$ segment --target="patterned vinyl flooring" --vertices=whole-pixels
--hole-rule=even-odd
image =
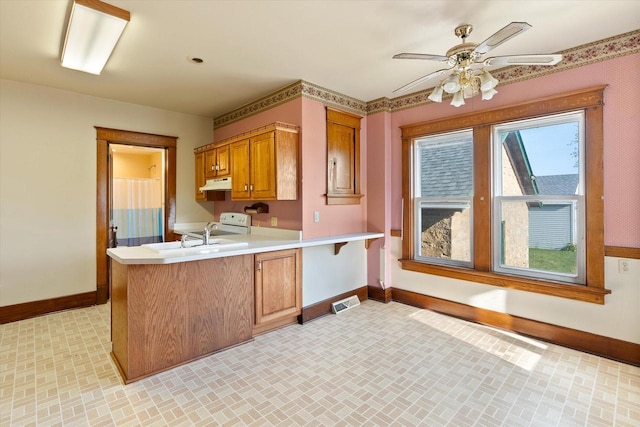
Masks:
[[[398,426],[640,426],[640,368],[397,303],[363,302],[360,306],[337,315],[329,315],[302,325],[294,325],[262,335],[248,343],[128,385],[123,385],[110,358],[110,307],[105,305],[63,312],[0,326],[0,426]]]

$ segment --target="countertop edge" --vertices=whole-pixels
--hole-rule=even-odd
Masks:
[[[366,232],[335,236],[322,237],[309,239],[295,240],[281,240],[273,239],[251,242],[247,246],[240,249],[234,248],[201,254],[163,256],[140,247],[130,247],[112,248],[107,250],[107,255],[116,261],[122,264],[168,264],[242,255],[253,254],[280,250],[301,248],[334,244],[373,239],[383,238],[385,233],[375,232]]]

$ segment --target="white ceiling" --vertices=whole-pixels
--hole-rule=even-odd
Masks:
[[[141,0],[108,0],[111,4],[130,11],[131,20],[102,74],[97,76],[62,68],[59,59],[72,0],[0,0],[0,78],[28,82],[116,100],[209,117],[217,117],[301,79],[363,101],[384,97],[394,98],[393,90],[429,72],[442,68],[440,62],[390,59],[394,54],[402,52],[442,54],[459,41],[453,33],[455,27],[464,23],[475,25],[470,40],[478,43],[512,21],[527,21],[533,28],[493,50],[490,56],[535,53],[553,53],[640,28],[640,0],[521,1],[509,0],[337,1]],[[199,65],[189,62],[187,57],[200,56],[205,62]],[[425,83],[413,90],[422,90],[434,84]]]

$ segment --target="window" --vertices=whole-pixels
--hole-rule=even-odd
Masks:
[[[422,138],[415,142],[415,170],[420,172],[415,174],[416,237],[415,242],[416,259],[447,265],[472,266],[472,224],[471,219],[473,192],[473,145],[472,130]]]
[[[513,122],[493,127],[492,141],[493,165],[493,271],[584,285],[584,197],[583,170],[584,113],[580,112],[559,114],[536,119]]]
[[[403,220],[402,265],[404,269],[493,285],[553,295],[602,304],[608,291],[604,287],[603,183],[602,166],[602,105],[604,85],[564,95],[502,108],[402,127],[403,149]]]

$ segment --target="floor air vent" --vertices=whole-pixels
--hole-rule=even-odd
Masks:
[[[336,314],[340,313],[347,310],[360,305],[360,301],[356,295],[344,299],[333,303],[332,304],[332,312]]]

